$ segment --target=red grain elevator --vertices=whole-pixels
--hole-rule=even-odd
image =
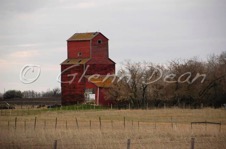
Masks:
[[[67,59],[61,63],[61,75],[62,105],[68,105],[82,103],[86,101],[94,101],[98,105],[104,105],[109,104],[110,101],[105,99],[105,92],[110,86],[112,82],[115,71],[115,62],[109,58],[109,53],[108,38],[103,35],[102,33],[98,32],[90,32],[88,33],[76,33],[67,40]]]

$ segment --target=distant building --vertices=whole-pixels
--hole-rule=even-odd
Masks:
[[[67,59],[61,63],[61,78],[62,100],[62,104],[64,105],[81,103],[85,101],[94,100],[97,105],[107,105],[110,101],[105,99],[105,92],[110,86],[113,78],[105,76],[115,75],[115,62],[109,58],[108,39],[102,33],[98,32],[92,32],[90,33],[76,33],[67,40]]]

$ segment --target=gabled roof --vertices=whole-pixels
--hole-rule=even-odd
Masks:
[[[86,33],[76,33],[67,40],[67,41],[71,41],[84,40],[90,40],[94,38],[98,33],[99,35],[99,32],[88,32]]]
[[[84,76],[88,79],[88,81],[96,85],[97,87],[108,88],[113,84],[115,80],[115,76],[108,76],[104,75],[100,76],[97,78],[91,77],[92,75],[90,76],[86,75],[88,76]]]
[[[61,63],[61,65],[64,64],[84,64],[88,62],[90,60],[88,58],[84,59],[79,58],[81,59],[79,59],[73,58],[71,59],[67,59]]]

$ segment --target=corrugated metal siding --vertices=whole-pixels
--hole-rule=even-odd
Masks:
[[[108,39],[102,34],[98,32],[92,32],[90,33],[77,33],[68,39],[67,46],[68,57],[65,61],[61,63],[61,72],[74,65],[79,65],[76,67],[74,67],[68,70],[61,75],[61,81],[65,83],[61,83],[62,93],[62,104],[66,105],[67,104],[74,104],[83,102],[85,99],[84,93],[87,88],[92,88],[97,92],[97,88],[101,88],[100,96],[100,100],[99,104],[104,105],[109,103],[108,101],[106,102],[104,98],[105,97],[103,92],[107,90],[108,87],[110,87],[112,80],[111,78],[103,81],[105,77],[103,76],[96,80],[92,78],[90,82],[83,76],[86,68],[88,68],[84,75],[90,75],[97,74],[101,75],[114,74],[115,72],[115,63],[109,58],[108,51]],[[75,76],[74,80],[70,83],[71,79],[73,79],[73,75]],[[81,55],[77,54],[81,51]]]
[[[98,33],[99,32],[89,32],[87,33],[76,33],[67,40],[68,41],[85,40],[90,40],[95,37]]]

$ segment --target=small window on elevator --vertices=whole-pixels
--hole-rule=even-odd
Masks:
[[[97,42],[98,44],[102,44],[102,40],[100,38]]]
[[[80,52],[79,51],[77,55],[79,56],[82,56],[82,53]]]

